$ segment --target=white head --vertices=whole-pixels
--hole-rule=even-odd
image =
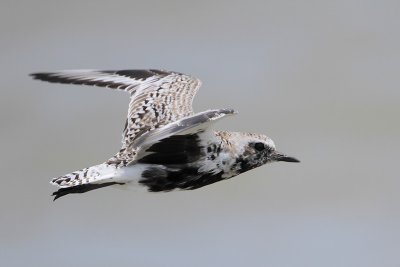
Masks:
[[[241,173],[257,167],[258,167],[267,163],[279,161],[292,162],[300,162],[296,158],[288,156],[284,154],[277,151],[276,150],[273,140],[266,136],[261,134],[247,133],[231,133],[229,138],[232,142],[236,149],[237,159],[237,164],[240,164]]]

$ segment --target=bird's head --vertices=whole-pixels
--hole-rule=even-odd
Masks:
[[[246,171],[258,167],[267,163],[280,161],[291,162],[301,162],[297,159],[286,155],[277,151],[276,150],[273,140],[266,136],[265,135],[248,133],[241,133],[242,137],[237,140],[241,140],[238,146],[238,162],[241,166],[242,171]]]

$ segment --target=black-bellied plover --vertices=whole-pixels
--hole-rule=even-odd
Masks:
[[[200,80],[182,73],[152,69],[150,70],[121,70],[117,71],[75,70],[31,74],[33,78],[49,82],[100,86],[128,92],[131,98],[120,151],[104,163],[80,170],[52,179],[51,184],[58,186],[59,190],[53,193],[56,199],[69,193],[81,193],[112,185],[127,185],[145,189],[151,192],[158,192],[176,190],[193,190],[223,180],[228,179],[264,164],[277,161],[296,162],[300,161],[276,151],[274,142],[267,136],[260,134],[218,131],[213,130],[214,122],[229,115],[237,113],[230,109],[215,109],[193,114],[192,101],[201,84]]]

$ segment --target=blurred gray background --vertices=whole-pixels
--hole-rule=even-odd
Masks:
[[[399,83],[400,41],[400,1],[246,1],[241,3],[225,1],[4,1],[0,3],[1,54],[0,105],[1,186],[0,191],[0,266],[306,266],[348,266],[379,267],[400,266],[400,179],[398,173],[400,141],[400,96]],[[301,159],[301,164],[278,163],[262,167],[235,178],[193,191],[161,194],[147,194],[108,188],[81,195],[70,195],[53,203],[50,195],[54,189],[48,182],[50,178],[104,161],[118,151],[129,99],[126,94],[101,88],[51,84],[32,80],[27,76],[31,72],[78,68],[113,69],[140,68],[160,68],[179,71],[199,77],[204,83],[194,103],[196,111],[224,107],[233,107],[241,113],[218,124],[219,129],[265,133],[276,142],[278,149]]]

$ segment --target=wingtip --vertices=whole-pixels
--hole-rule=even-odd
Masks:
[[[37,80],[44,80],[52,74],[50,73],[42,72],[38,72],[36,73],[30,73],[29,76],[34,79]]]
[[[39,73],[32,73],[28,74],[28,76],[32,77],[33,79],[37,79],[36,78]]]
[[[60,197],[58,196],[53,193],[51,196],[54,196],[53,201],[54,202]]]
[[[58,189],[59,190],[53,192],[51,195],[52,196],[54,196],[53,201],[53,202],[57,200],[57,199],[66,195],[70,193],[68,193],[69,189],[67,188],[62,188]]]
[[[238,114],[238,111],[235,110],[231,108],[226,108],[228,109],[223,109],[223,113],[227,114],[228,115],[234,115]]]
[[[53,202],[55,202],[60,196],[60,195],[56,193],[59,191],[55,191],[51,194],[52,198],[54,195]]]

